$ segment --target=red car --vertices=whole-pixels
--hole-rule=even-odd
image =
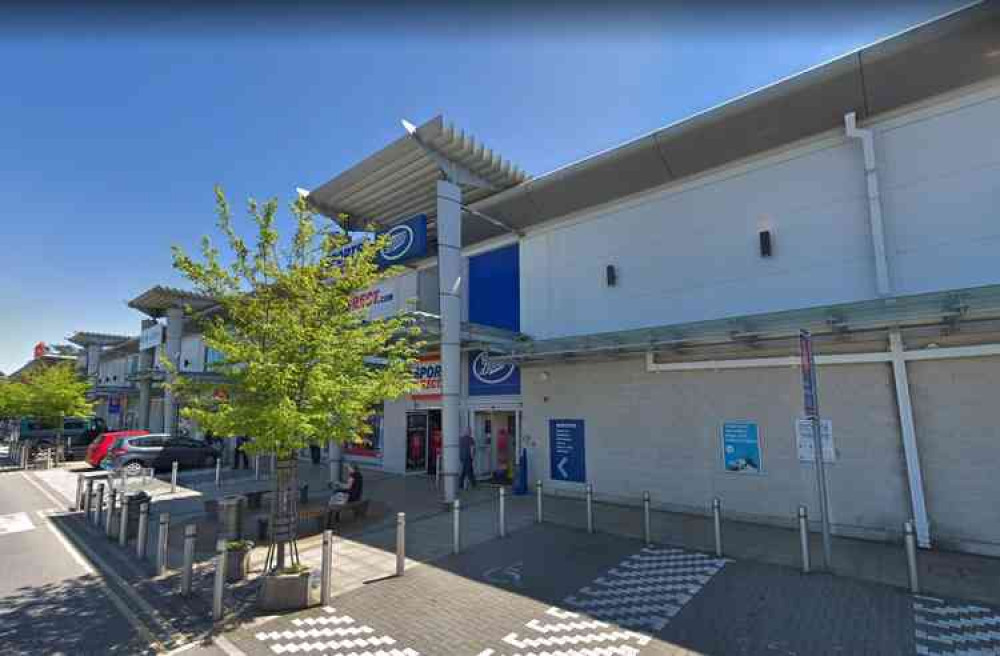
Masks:
[[[91,442],[86,451],[85,459],[87,463],[94,467],[100,467],[100,463],[108,454],[108,450],[117,438],[147,435],[150,432],[146,430],[128,430],[124,431],[106,432],[101,434]]]

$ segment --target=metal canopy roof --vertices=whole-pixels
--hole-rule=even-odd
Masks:
[[[99,333],[94,332],[78,331],[66,340],[83,347],[91,345],[110,346],[117,345],[130,339],[129,336]]]
[[[1000,284],[981,287],[896,297],[770,313],[668,325],[639,329],[534,341],[528,340],[514,343],[504,358],[522,361],[539,360],[587,354],[641,352],[662,347],[690,346],[794,336],[803,328],[818,334],[965,320],[1000,318]]]
[[[362,229],[368,221],[387,226],[421,212],[432,219],[436,214],[436,182],[441,176],[439,166],[410,135],[403,135],[394,142],[311,192],[309,198],[312,205],[331,217],[344,212],[352,218],[351,229]],[[416,134],[420,140],[438,154],[474,173],[496,187],[492,189],[475,188],[467,190],[464,196],[466,203],[474,202],[524,181],[526,174],[462,131],[449,124],[439,115],[416,129]]]
[[[135,298],[128,302],[128,307],[139,310],[153,318],[157,318],[163,316],[169,308],[190,306],[195,311],[207,308],[217,304],[212,298],[203,294],[164,286],[157,285],[144,292]]]
[[[795,75],[545,175],[522,183],[504,192],[483,198],[470,191],[466,203],[519,229],[628,196],[835,129],[842,130],[844,114],[855,111],[860,121],[928,98],[1000,75],[1000,3],[990,2],[964,8]],[[422,161],[416,146],[404,137],[313,192],[324,212],[348,211],[373,219],[389,221],[433,207],[436,170],[429,161]],[[484,221],[467,221],[463,226],[463,244],[467,245],[502,234],[502,230]],[[436,134],[435,120],[419,129]]]

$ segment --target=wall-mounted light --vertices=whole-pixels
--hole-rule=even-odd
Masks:
[[[550,375],[548,371],[543,371],[539,373],[539,380],[542,382],[546,382],[550,379]]]

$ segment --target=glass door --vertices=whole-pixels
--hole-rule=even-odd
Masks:
[[[425,470],[427,466],[428,420],[428,413],[424,411],[407,413],[406,422],[406,465],[407,471]]]

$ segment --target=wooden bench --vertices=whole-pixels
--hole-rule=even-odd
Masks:
[[[341,521],[341,513],[345,511],[350,511],[354,520],[367,516],[370,500],[366,499],[356,501],[327,507],[326,527],[331,527],[334,523],[334,519],[338,525]]]

